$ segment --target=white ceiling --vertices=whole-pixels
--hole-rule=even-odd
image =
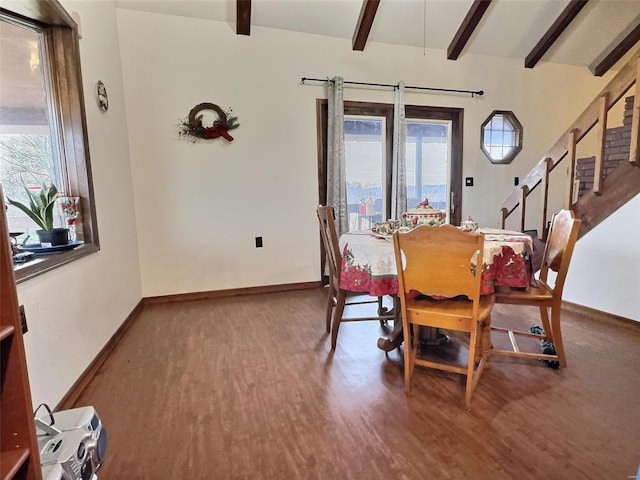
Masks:
[[[471,53],[522,59],[523,63],[525,58],[568,4],[570,0],[494,0],[460,56]],[[368,41],[446,50],[474,0],[381,0]],[[540,61],[586,66],[592,65],[626,34],[640,23],[640,0],[590,0],[556,42]],[[251,25],[310,33],[348,39],[353,37],[363,0],[252,0]],[[236,0],[116,0],[116,6],[122,8],[228,22],[235,29]],[[640,45],[636,45],[632,51],[636,51]]]

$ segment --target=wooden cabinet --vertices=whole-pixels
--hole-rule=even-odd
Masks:
[[[25,480],[42,479],[40,461],[32,409],[32,404],[19,311],[4,204],[4,197],[0,186],[0,206],[2,210],[0,217],[0,353],[1,360],[0,375],[0,480]]]

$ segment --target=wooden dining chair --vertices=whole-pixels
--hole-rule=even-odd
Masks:
[[[388,311],[383,305],[383,297],[369,300],[347,302],[347,298],[350,292],[340,287],[340,271],[342,260],[335,223],[335,216],[333,207],[319,205],[317,209],[317,213],[322,241],[326,254],[326,262],[329,268],[329,288],[326,312],[326,331],[331,334],[331,347],[333,351],[336,347],[339,327],[342,322],[377,320],[383,323],[395,317],[398,308]],[[345,305],[363,305],[377,303],[377,310],[375,315],[359,317],[344,317]],[[363,295],[360,291],[359,295]]]
[[[537,285],[528,290],[512,289],[496,292],[496,303],[539,307],[542,324],[542,329],[534,326],[528,331],[491,326],[491,331],[508,334],[511,344],[511,349],[490,349],[491,355],[502,355],[529,358],[545,361],[550,366],[555,368],[559,366],[566,367],[566,361],[561,330],[561,312],[562,294],[575,244],[577,240],[581,223],[570,210],[562,210],[553,217],[545,246]],[[543,347],[542,352],[522,351],[516,340],[516,336],[537,338]],[[549,285],[548,279],[550,270],[557,273],[553,287]],[[549,308],[552,314],[549,318]]]
[[[466,375],[465,406],[469,410],[472,395],[487,359],[481,344],[480,330],[490,326],[490,315],[494,302],[493,295],[480,295],[484,237],[480,234],[465,232],[451,225],[432,227],[427,225],[418,227],[407,233],[396,232],[393,236],[399,287],[404,340],[404,361],[405,391],[409,394],[415,365],[427,367]],[[469,348],[466,366],[420,358],[419,326],[465,332],[469,333]]]

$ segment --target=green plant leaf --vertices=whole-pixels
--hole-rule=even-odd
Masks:
[[[7,202],[23,211],[42,230],[53,230],[53,213],[56,201],[59,196],[59,192],[53,183],[48,188],[44,183],[39,192],[33,192],[25,186],[25,190],[29,198],[29,206],[17,201],[11,199],[7,197]]]
[[[42,220],[38,214],[33,210],[21,203],[13,200],[7,197],[8,203],[20,209],[26,214],[42,229],[46,229],[44,224]]]

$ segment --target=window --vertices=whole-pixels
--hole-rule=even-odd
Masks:
[[[448,211],[448,191],[450,175],[449,171],[451,155],[450,143],[451,139],[451,121],[439,120],[407,119],[406,152],[407,167],[406,171],[407,193],[407,201],[408,209],[415,206],[425,199],[428,199],[431,206],[441,210]]]
[[[462,185],[462,109],[405,105],[405,111],[407,124],[406,141],[406,161],[407,207],[412,208],[427,197],[434,207],[447,211],[449,223],[460,224],[460,197]],[[390,218],[392,173],[393,105],[362,102],[345,101],[344,105],[345,113],[345,152],[347,183],[347,206],[350,230],[367,229],[375,222]],[[319,204],[326,204],[327,100],[317,100],[319,119],[319,137],[322,141],[319,145]]]
[[[35,260],[15,267],[17,280],[21,281],[98,250],[98,238],[87,142],[84,104],[80,74],[78,41],[76,25],[56,0],[25,0],[11,5],[11,11],[3,10],[0,14],[0,98],[0,179],[5,196],[21,201],[27,200],[24,187],[37,188],[44,183],[54,183],[62,193],[80,197],[80,216],[76,229],[78,238],[86,243],[74,251],[39,257]],[[6,212],[9,227],[11,232],[24,232],[23,239],[37,228],[24,214],[14,207],[9,207]],[[56,221],[62,226],[62,217]]]
[[[520,151],[522,147],[522,126],[514,114],[509,111],[494,111],[481,126],[481,134],[482,142],[481,147],[483,151],[492,163],[499,164],[506,164],[510,163]]]
[[[345,148],[347,191],[347,200],[349,219],[349,230],[352,231],[370,227],[374,223],[382,220],[386,193],[384,187],[386,180],[385,164],[386,120],[385,116],[345,115],[344,129],[345,135]]]

